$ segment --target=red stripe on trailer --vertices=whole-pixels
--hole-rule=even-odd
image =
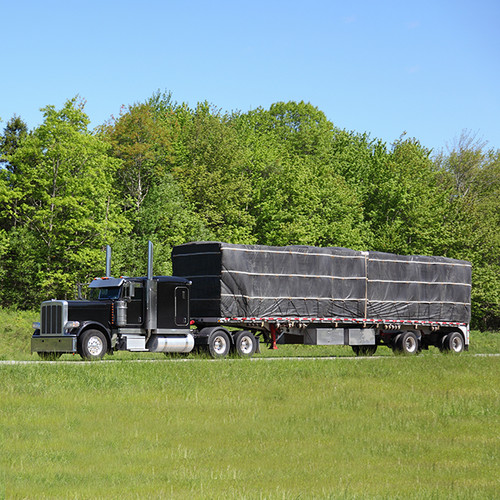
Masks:
[[[278,317],[280,318],[270,317],[262,318],[256,317],[252,318],[240,317],[235,317],[231,318],[219,318],[218,321],[233,322],[239,323],[244,322],[256,322],[254,321],[269,322],[291,321],[302,322],[345,323],[352,323],[356,324],[360,323],[379,324],[421,325],[450,326],[467,326],[467,323],[455,322],[448,322],[414,320],[402,320],[375,318],[319,318],[305,317],[301,318],[293,317]],[[203,322],[204,318],[198,318],[199,321]]]

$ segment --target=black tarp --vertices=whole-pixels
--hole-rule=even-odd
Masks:
[[[190,279],[193,283],[191,290],[191,316],[204,318],[225,317],[263,318],[268,317],[351,318],[470,322],[470,297],[471,263],[441,257],[401,256],[377,252],[362,252],[336,247],[323,248],[306,246],[275,247],[252,245],[236,245],[217,242],[195,242],[174,247],[172,252],[173,274]]]

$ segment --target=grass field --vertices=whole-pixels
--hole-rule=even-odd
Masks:
[[[112,358],[116,363],[84,362],[48,363],[0,365],[0,498],[246,498],[250,499],[367,498],[498,498],[500,494],[500,357],[472,355],[499,352],[499,333],[473,333],[470,354],[442,355],[433,350],[416,357],[385,356],[378,358],[353,359],[349,348],[288,346],[270,354],[318,356],[337,355],[336,359],[276,360],[212,360],[189,357],[187,361],[154,357],[158,362],[129,362],[127,353]],[[20,315],[6,333],[4,316],[0,334],[0,358],[37,359],[29,356],[29,335],[21,324],[29,319]],[[11,345],[22,346],[15,353]],[[136,354],[137,359],[153,358]]]

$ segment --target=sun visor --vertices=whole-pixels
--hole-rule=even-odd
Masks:
[[[102,288],[119,287],[123,284],[124,280],[124,278],[96,278],[89,284],[89,288]]]

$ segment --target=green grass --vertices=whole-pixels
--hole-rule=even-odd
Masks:
[[[33,332],[32,325],[32,321],[39,321],[39,313],[27,311],[19,311],[0,308],[0,360],[13,359],[27,359],[30,355],[30,339]]]
[[[12,365],[0,365],[1,386],[0,391],[0,475],[5,498],[332,498],[496,498],[500,489],[499,445],[500,381],[498,357],[446,356],[403,358],[260,361],[240,360],[146,363],[83,363]]]
[[[114,363],[80,362],[80,357],[63,356],[67,363],[2,364],[0,370],[0,498],[246,498],[250,499],[369,498],[447,498],[498,499],[500,490],[500,357],[473,357],[473,353],[500,354],[500,334],[472,332],[470,352],[459,355],[443,355],[433,348],[415,357],[394,356],[388,348],[379,349],[380,359],[354,359],[349,347],[282,346],[276,351],[263,350],[259,358],[305,356],[311,358],[337,356],[333,359],[277,360],[210,360],[188,355],[189,363],[152,354],[119,353],[112,357]],[[31,325],[37,314],[0,310],[0,359],[37,360],[29,352]],[[127,362],[133,360],[156,360],[160,362]]]
[[[39,359],[36,354],[30,355],[30,341],[33,330],[31,326],[33,321],[39,321],[39,312],[7,310],[0,308],[0,360],[32,360]],[[280,345],[276,351],[268,350],[266,346],[262,343],[260,357],[271,357],[278,356],[283,357],[306,356],[314,357],[335,356],[354,356],[351,348],[343,346],[324,346]],[[487,354],[500,353],[500,332],[485,332],[471,331],[470,349],[469,354]],[[164,359],[163,355],[148,353],[132,353],[122,352],[106,358],[111,359]],[[382,355],[393,356],[392,351],[385,347],[380,347],[377,352],[377,356]],[[431,347],[428,351],[423,351],[421,355],[433,355],[439,353],[439,349]],[[63,355],[61,360],[80,360],[79,356]],[[188,358],[199,358],[199,355],[190,354]]]

